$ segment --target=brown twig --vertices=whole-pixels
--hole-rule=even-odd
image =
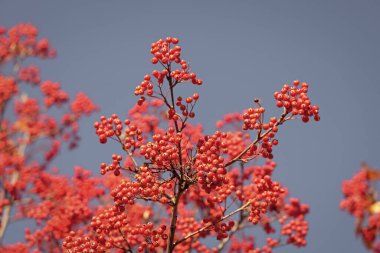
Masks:
[[[274,128],[271,128],[269,129],[261,135],[261,133],[259,132],[255,140],[249,145],[238,155],[234,158],[227,162],[224,166],[227,167],[231,165],[237,161],[241,161],[241,158],[250,150],[252,146],[256,144],[264,137],[270,133],[273,129]],[[281,116],[274,125],[275,126],[281,125],[283,123],[288,119],[285,118],[288,113],[284,108],[284,111]]]
[[[207,225],[198,230],[187,235],[181,239],[175,242],[174,245],[175,246],[192,237],[206,230],[215,224],[213,223],[211,223]],[[218,223],[224,220],[245,209],[251,204],[251,201],[248,201],[248,202],[239,208],[232,212],[224,216],[216,222]]]

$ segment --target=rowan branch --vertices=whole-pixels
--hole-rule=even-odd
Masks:
[[[273,128],[273,127],[269,129],[261,135],[261,133],[259,132],[255,140],[249,145],[238,155],[234,158],[227,162],[224,166],[225,167],[227,167],[231,165],[237,161],[241,160],[241,159],[252,147],[253,146],[259,142],[260,140],[271,132],[272,132]],[[277,126],[282,124],[286,121],[290,119],[289,118],[287,119],[286,117],[288,113],[286,110],[285,108],[284,111],[281,115],[281,116],[276,122],[273,126]]]
[[[189,234],[174,243],[174,247],[179,244],[188,239],[206,230],[215,224],[213,223],[211,223],[201,228],[196,231]],[[232,212],[224,216],[215,223],[218,223],[224,220],[245,209],[251,204],[251,201],[248,201],[248,202],[239,208]]]

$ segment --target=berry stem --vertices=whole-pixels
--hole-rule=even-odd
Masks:
[[[271,132],[273,128],[269,128],[265,133],[261,135],[261,131],[259,132],[258,133],[256,139],[248,146],[238,155],[234,158],[225,164],[225,167],[227,167],[238,161],[249,151],[252,146],[256,144],[264,137]],[[286,118],[286,117],[288,113],[285,109],[281,116],[274,125],[275,126],[281,125],[282,124],[289,119]]]
[[[204,231],[214,225],[215,224],[211,223],[194,232],[189,234],[181,239],[175,242],[173,248],[177,245],[190,238]],[[232,212],[224,216],[216,222],[218,223],[232,216],[237,213],[242,211],[248,207],[251,203],[251,201],[248,201],[248,202],[239,208]]]
[[[12,205],[12,200],[8,205],[4,206],[2,211],[0,227],[0,242],[1,242],[5,234],[7,227],[9,223],[10,214]],[[25,154],[26,146],[28,142],[27,139],[29,139],[29,135],[28,133],[24,133],[24,137],[25,141],[20,143],[22,144],[19,146],[17,152],[18,150],[19,155],[23,157]],[[17,79],[17,76],[19,71],[21,67],[21,60],[17,59],[16,59],[12,70],[14,78]],[[10,183],[11,185],[15,185],[18,180],[20,175],[18,170],[15,170],[11,175],[10,179]],[[3,117],[5,113],[5,111],[6,103],[2,108],[2,110],[0,114],[0,128],[3,124]],[[8,191],[7,191],[4,186],[2,197],[6,198],[8,195]],[[28,96],[24,93],[19,94],[21,100],[22,99],[26,99],[27,97]],[[8,197],[11,198],[11,196]]]
[[[179,189],[177,194],[175,200],[172,212],[171,218],[170,231],[168,249],[168,253],[172,253],[177,243],[173,243],[174,241],[174,237],[176,230],[176,226],[178,215],[178,208],[179,200],[181,196],[185,189],[182,189],[180,182],[179,185]]]

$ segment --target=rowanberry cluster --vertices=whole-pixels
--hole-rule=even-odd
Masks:
[[[108,138],[116,137],[116,140],[122,145],[124,150],[127,150],[140,148],[143,138],[142,134],[142,130],[139,128],[128,119],[124,120],[125,129],[123,134],[123,124],[118,115],[114,114],[111,117],[107,118],[104,116],[100,116],[100,122],[98,121],[94,122],[94,127],[98,136],[99,140],[102,144],[106,143]]]
[[[174,48],[169,48],[172,46],[178,44],[179,40],[176,38],[167,37],[165,40],[161,39],[151,44],[151,49],[150,51],[153,56],[151,60],[152,64],[158,64],[156,63],[161,62],[163,64],[168,64],[169,62],[173,62],[180,63],[181,49],[179,46],[174,46]]]
[[[179,96],[177,99],[176,106],[178,106],[181,111],[181,114],[185,117],[194,118],[195,116],[195,112],[194,114],[193,109],[197,100],[199,99],[199,95],[198,93],[194,93],[193,96],[188,97],[185,99],[185,103],[187,104],[183,104],[183,101],[182,97]],[[177,117],[177,119],[173,118],[175,120],[179,119]]]
[[[160,63],[164,68],[161,72],[157,70],[152,71],[152,75],[156,78],[158,89],[155,94],[165,100],[166,100],[163,93],[162,88],[165,78],[168,80],[170,89],[173,89],[176,84],[190,81],[196,85],[202,85],[202,80],[197,78],[197,75],[191,71],[188,62],[180,58],[181,54],[181,47],[177,45],[179,41],[177,38],[168,37],[164,40],[161,39],[151,44],[151,54],[153,55],[151,62],[154,64]],[[144,103],[145,99],[144,95],[151,96],[155,95],[154,87],[155,85],[152,81],[150,75],[145,75],[143,81],[135,89],[135,95],[140,97],[136,104],[141,105]],[[169,116],[170,120],[174,116],[174,120],[178,120],[178,116],[173,112],[174,108],[169,109]],[[172,69],[172,63],[176,63],[180,65],[180,69]],[[193,112],[189,112],[189,117],[194,116]]]
[[[119,176],[120,174],[120,170],[123,169],[120,163],[122,161],[122,157],[121,155],[113,154],[112,157],[112,163],[107,165],[106,163],[101,163],[100,166],[100,174],[103,175],[112,170],[115,176]]]
[[[241,113],[236,112],[234,113],[229,113],[223,116],[223,120],[220,120],[216,122],[216,128],[219,129],[220,129],[226,126],[234,126],[233,129],[235,130],[239,130],[241,129],[241,125],[240,124],[243,119]]]
[[[205,191],[209,193],[218,186],[220,186],[224,184],[228,184],[228,180],[226,176],[227,172],[226,168],[224,166],[224,158],[221,154],[222,150],[226,148],[226,143],[223,142],[222,139],[227,137],[227,134],[218,131],[213,135],[204,137],[204,139],[200,139],[197,145],[197,151],[196,160],[194,166],[197,170],[198,183]]]
[[[4,27],[0,27],[0,63],[14,59],[18,57],[29,57],[34,56],[42,58],[50,58],[55,57],[56,53],[55,50],[50,47],[49,42],[45,37],[37,41],[38,30],[35,26],[26,23],[22,23],[15,26],[11,28],[7,31]]]
[[[107,235],[113,230],[117,230],[121,228],[129,223],[129,221],[127,218],[127,214],[123,212],[119,212],[119,210],[115,207],[111,207],[106,209],[105,209],[99,214],[93,217],[91,223],[91,227],[95,232],[98,235],[104,234]]]
[[[181,70],[175,70],[170,73],[170,76],[174,78],[177,82],[181,82],[191,80],[193,84],[200,85],[202,84],[202,80],[198,79],[197,78],[195,73],[190,73],[190,71],[188,63],[180,58],[181,54],[181,46],[173,46],[179,43],[179,39],[175,38],[168,37],[164,40],[161,39],[151,45],[151,53],[153,56],[151,62],[154,64],[160,63],[164,65],[167,64],[171,64],[171,61],[181,65]]]
[[[278,140],[274,138],[278,130],[278,125],[277,127],[278,122],[276,117],[272,117],[268,123],[263,123],[263,116],[265,111],[264,107],[261,106],[257,108],[250,108],[242,115],[244,124],[243,125],[243,130],[256,130],[258,133],[258,141],[262,142],[252,145],[250,149],[248,150],[247,155],[249,157],[261,155],[263,158],[267,158],[272,159],[273,157],[272,150],[273,152],[273,146],[278,144]]]
[[[127,126],[125,130],[124,147],[125,150],[133,149],[133,150],[141,147],[143,139],[142,133],[143,133],[141,129],[134,124],[132,124],[130,120],[126,119],[123,123]]]
[[[111,249],[113,246],[110,242],[106,241],[105,237],[103,236],[96,237],[95,239],[91,239],[93,238],[88,236],[83,236],[80,234],[71,231],[68,236],[66,236],[64,240],[62,245],[64,249],[68,252],[77,253],[93,253],[104,252],[108,249]]]
[[[105,116],[101,116],[100,118],[100,122],[96,121],[94,124],[94,128],[96,129],[96,134],[98,135],[100,143],[106,143],[108,138],[115,136],[119,137],[122,133],[123,126],[121,121],[115,113],[111,117],[107,118]]]
[[[44,246],[47,242],[61,240],[67,235],[71,228],[89,220],[94,213],[88,202],[95,200],[96,197],[105,194],[103,190],[98,188],[99,180],[95,178],[91,178],[91,173],[80,167],[75,167],[73,179],[70,183],[65,176],[56,175],[36,170],[39,168],[31,168],[29,172],[31,174],[38,172],[38,176],[34,177],[31,185],[34,186],[29,190],[34,193],[36,198],[31,202],[25,204],[19,207],[27,217],[36,220],[38,227],[32,232],[28,228],[24,234],[30,248],[35,247],[39,248]],[[56,201],[58,199],[61,201]]]
[[[262,178],[267,175],[271,176],[275,169],[277,165],[275,161],[268,159],[267,159],[263,165],[259,166],[252,166],[252,174],[257,178]],[[246,172],[249,173],[249,172],[250,171]],[[248,174],[247,175],[248,177]]]
[[[288,216],[293,217],[297,217],[303,215],[303,216],[307,214],[309,211],[309,205],[300,203],[300,200],[296,198],[290,198],[289,201],[289,203],[286,203],[283,208],[284,208],[284,210],[287,214]]]
[[[266,176],[271,176],[274,170],[275,170],[276,164],[273,160],[268,159],[262,166],[256,165],[245,168],[243,172],[241,172],[241,176],[239,170],[235,169],[235,174],[238,174],[234,177],[240,177],[240,180],[235,183],[236,185],[237,190],[235,192],[236,195],[240,201],[246,201],[251,199],[255,197],[257,193],[257,188],[255,188],[255,184],[252,184],[244,185],[243,182],[252,178],[261,179],[265,177]]]
[[[173,185],[171,182],[161,183],[157,178],[146,166],[139,167],[139,172],[135,176],[136,182],[125,181],[120,184],[112,190],[111,195],[113,197],[115,206],[120,210],[124,210],[126,205],[132,205],[135,203],[135,199],[142,199],[146,200],[159,201],[165,205],[169,200],[165,195],[165,190],[170,190]]]
[[[229,252],[248,252],[261,253],[272,252],[274,248],[285,245],[286,244],[292,243],[290,239],[289,242],[284,242],[283,243],[282,238],[277,239],[273,239],[273,238],[268,236],[265,241],[266,243],[267,244],[260,247],[257,246],[255,242],[255,238],[253,237],[246,238],[246,240],[240,241],[239,241],[234,238],[233,237]],[[272,221],[267,217],[262,217],[266,219],[266,220],[262,225],[264,229],[266,234],[276,233],[275,232],[277,231],[271,226]],[[304,246],[306,245],[301,245]]]
[[[380,241],[377,237],[379,233],[380,229],[380,214],[378,213],[373,213],[368,219],[368,223],[366,227],[363,227],[360,231],[364,241],[367,242],[366,244],[368,248],[373,250],[374,253],[376,253],[380,252]]]
[[[370,206],[374,203],[370,191],[370,187],[367,173],[365,170],[361,170],[356,174],[354,175],[352,179],[344,181],[342,185],[342,190],[345,197],[340,203],[340,208],[348,212],[357,218],[364,218],[365,215]]]
[[[21,117],[26,119],[35,120],[38,116],[40,112],[39,103],[38,105],[38,100],[33,98],[28,98],[23,101],[21,100],[17,100],[15,103],[15,111],[17,115]]]
[[[240,239],[234,238],[236,237],[231,238],[231,242],[229,250],[229,252],[234,253],[246,252],[250,252],[251,253],[254,249],[254,245],[255,237],[251,235],[247,236],[245,235]]]
[[[251,200],[251,211],[248,220],[254,224],[258,224],[260,220],[262,214],[266,213],[269,208],[275,205],[279,199],[281,194],[284,193],[284,190],[277,181],[272,181],[271,176],[267,175],[262,178],[254,178],[253,181],[256,187],[257,191],[255,195]]]
[[[226,176],[230,184],[224,184],[215,188],[215,189],[209,192],[199,187],[191,189],[193,190],[187,192],[186,197],[189,200],[195,203],[200,208],[205,208],[213,210],[222,203],[236,191],[236,188],[233,175],[232,176],[229,172]],[[217,213],[212,215],[219,215]]]
[[[55,137],[59,133],[57,121],[54,117],[48,115],[34,114],[35,118],[32,118],[33,114],[29,115],[25,115],[26,111],[19,111],[23,117],[20,117],[21,121],[17,124],[15,124],[15,130],[20,131],[24,133],[27,133],[30,137],[34,139],[38,137],[46,136],[51,137]],[[31,113],[36,113],[39,111],[28,111]],[[18,104],[19,108],[17,109],[24,110],[20,108],[22,104]],[[35,108],[29,108],[32,109],[37,109]]]
[[[136,247],[136,251],[156,252],[166,248],[168,236],[166,232],[166,225],[162,225],[155,229],[153,223],[151,222],[140,224],[141,219],[150,218],[145,214],[153,212],[137,204],[136,204],[133,209],[129,210],[128,214],[121,212],[115,207],[101,209],[92,219],[91,224],[91,228],[94,233],[90,233],[86,236],[80,233],[77,234],[72,232],[64,239],[63,247],[69,252],[104,252],[113,248],[128,250],[132,250],[132,247]]]
[[[45,161],[50,161],[57,156],[60,150],[61,144],[61,142],[57,140],[54,140],[51,144],[50,149],[46,151],[44,157]]]
[[[222,240],[229,237],[228,232],[235,226],[235,222],[232,220],[231,220],[227,222],[220,222],[220,221],[222,217],[221,215],[217,215],[211,218],[205,218],[203,221],[204,224],[210,223],[214,224],[212,225],[212,229],[216,234],[217,235],[216,238],[218,240]]]
[[[298,247],[302,247],[306,245],[306,236],[308,232],[309,226],[308,227],[308,222],[304,220],[303,216],[302,215],[298,217],[289,221],[288,223],[283,225],[281,230],[281,234],[288,237],[287,242],[287,243],[292,244],[293,244]]]
[[[12,78],[4,76],[0,74],[0,91],[1,89],[0,96],[0,109],[4,103],[9,100],[12,96],[18,92],[18,89],[15,80]]]
[[[77,93],[74,99],[71,103],[70,108],[76,117],[81,117],[83,114],[88,116],[89,115],[98,110],[98,108],[93,102],[85,93],[81,92],[80,92],[78,93]]]
[[[39,84],[41,80],[40,77],[40,73],[39,68],[35,65],[30,65],[27,67],[22,67],[20,70],[19,75],[19,79],[27,83],[31,83],[31,84],[35,85]]]
[[[149,75],[145,75],[144,77],[144,81],[141,82],[140,86],[137,86],[135,89],[135,95],[142,95],[146,94],[148,96],[152,96],[154,92],[153,89],[153,83],[150,82],[151,78],[151,76]],[[165,76],[165,73],[160,74],[158,71],[153,73],[152,74],[158,79],[158,83],[162,83]]]
[[[366,248],[375,253],[380,252],[380,242],[379,238],[380,226],[380,202],[378,199],[378,192],[376,186],[377,181],[380,180],[380,173],[378,170],[371,168],[365,164],[363,164],[360,170],[350,179],[343,182],[342,187],[342,191],[345,198],[340,203],[341,208],[355,217],[356,221],[356,234],[361,237]]]
[[[280,241],[279,243],[279,240],[271,238],[272,237],[268,237],[266,240],[267,245],[271,248],[273,248],[279,245]]]
[[[281,108],[281,106],[285,108],[286,112],[290,113],[294,116],[298,115],[301,116],[303,122],[308,122],[310,117],[314,117],[315,122],[320,120],[319,111],[319,107],[311,104],[311,103],[307,94],[308,92],[308,84],[304,81],[299,89],[300,81],[296,80],[293,82],[293,86],[289,86],[288,84],[284,84],[284,85],[280,92],[275,92],[274,96],[277,101],[276,105]]]
[[[181,218],[178,219],[177,228],[178,233],[183,235],[184,236],[202,227],[200,223],[193,217],[194,213],[194,212],[190,214],[183,214],[182,212]],[[192,249],[196,251],[197,252],[203,252],[198,250],[201,250],[205,247],[198,241],[200,240],[187,240],[182,243],[175,249],[179,251],[180,252],[184,252],[188,251]],[[197,241],[200,243],[195,243],[193,242]]]
[[[274,138],[278,130],[278,128],[275,124],[277,119],[274,117],[272,117],[269,123],[270,124],[263,124],[263,130],[267,131],[265,130],[271,129],[261,136],[261,143],[260,148],[257,148],[257,152],[254,144],[251,148],[255,155],[255,151],[259,154],[264,158],[272,159],[273,157],[273,146],[279,145],[278,144],[278,140]]]
[[[248,133],[246,133],[239,131],[238,132],[234,131],[232,132],[227,132],[227,136],[223,140],[223,144],[227,147],[223,149],[223,153],[227,154],[229,158],[229,159],[233,159],[239,155],[244,149],[246,146],[250,144],[250,137]],[[253,154],[255,153],[250,151],[254,149],[250,149],[246,154],[244,157],[249,157],[255,155]]]
[[[150,222],[149,223],[141,225],[136,226],[136,227],[132,232],[133,235],[141,235],[149,239],[144,242],[142,242],[138,248],[137,247],[138,252],[142,252],[146,250],[148,250],[148,252],[155,252],[160,250],[161,249],[166,249],[167,245],[168,234],[166,232],[166,226],[164,225],[161,226],[160,229],[153,229],[154,224]]]
[[[182,138],[182,134],[174,132],[176,131],[171,126],[165,134],[157,134],[153,135],[153,142],[149,142],[145,145],[142,145],[140,149],[140,154],[145,157],[145,159],[152,161],[158,168],[166,169],[174,165],[178,164],[179,161],[178,146],[181,142]]]
[[[45,106],[49,108],[53,105],[57,105],[59,106],[64,103],[68,101],[69,97],[67,93],[60,88],[60,84],[56,82],[48,81],[44,81],[43,83],[42,81],[40,88],[42,93],[45,97],[44,100]]]
[[[252,108],[252,107],[248,109],[247,110],[242,116],[243,120],[243,130],[249,130],[247,129],[253,130],[253,129],[257,130],[261,130],[263,122],[262,121],[262,117],[265,111],[265,108],[260,106],[261,107],[256,108]]]

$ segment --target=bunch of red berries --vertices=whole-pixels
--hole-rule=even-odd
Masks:
[[[104,143],[103,144],[107,142],[107,138],[110,138],[114,136],[120,136],[122,132],[121,132],[123,128],[122,122],[115,113],[114,115],[113,113],[112,117],[106,118],[105,116],[101,116],[100,118],[100,122],[96,121],[94,124],[94,128],[96,129],[96,134],[98,135],[100,143]]]
[[[64,91],[60,89],[60,84],[56,82],[49,81],[45,81],[41,84],[40,88],[42,93],[45,97],[44,102],[46,107],[50,107],[55,104],[59,106],[67,101],[68,101],[69,97],[67,93]]]
[[[266,213],[268,209],[274,206],[280,198],[282,193],[284,193],[284,190],[277,181],[272,181],[271,176],[267,175],[262,178],[254,178],[253,181],[255,185],[257,190],[255,195],[251,200],[251,211],[248,220],[254,224],[256,224],[260,221],[261,215]]]
[[[40,77],[40,72],[38,67],[34,65],[30,65],[27,67],[22,67],[20,70],[19,75],[19,79],[27,83],[31,83],[31,84],[35,85],[39,84],[41,80]]]
[[[198,183],[206,192],[210,192],[218,186],[220,186],[224,184],[228,184],[228,180],[226,176],[227,171],[224,165],[224,158],[222,155],[222,149],[226,148],[226,144],[221,139],[226,138],[227,134],[217,131],[214,135],[208,136],[207,135],[204,139],[200,139],[197,145],[198,152],[196,156],[196,160],[194,166],[197,170]]]
[[[310,117],[314,117],[315,122],[320,120],[319,111],[319,107],[311,104],[311,103],[307,94],[308,92],[308,84],[305,82],[302,83],[300,88],[297,87],[301,84],[298,80],[293,81],[293,86],[289,86],[288,84],[284,84],[280,92],[275,92],[274,96],[277,101],[276,105],[279,107],[284,107],[287,112],[291,112],[293,116],[300,115],[303,122],[308,122]]]
[[[13,78],[7,77],[0,74],[0,91],[1,89],[0,96],[0,106],[10,99],[13,95],[17,93],[18,89],[15,81]]]
[[[159,168],[165,169],[170,168],[170,165],[175,165],[179,163],[178,145],[181,143],[182,138],[182,134],[174,132],[176,131],[171,126],[165,134],[157,134],[153,135],[153,142],[149,142],[145,145],[142,145],[140,149],[140,154],[145,157],[145,159],[152,161],[155,165]]]

